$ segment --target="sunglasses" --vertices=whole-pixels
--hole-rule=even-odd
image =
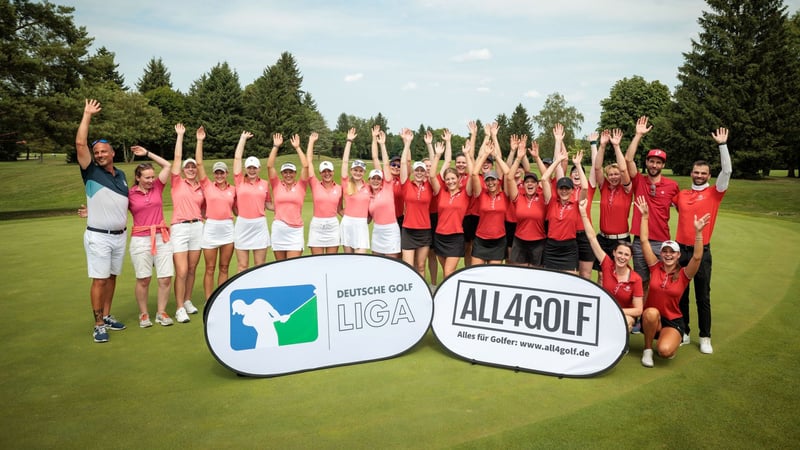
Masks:
[[[650,184],[650,196],[656,197],[656,185],[654,184]]]
[[[99,139],[94,141],[93,141],[90,146],[92,149],[96,144],[100,143],[104,143],[108,145],[109,141],[105,139]]]
[[[392,163],[391,162],[390,167],[400,167],[400,164],[398,163]]]

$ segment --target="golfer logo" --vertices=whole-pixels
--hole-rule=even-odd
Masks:
[[[230,326],[230,347],[235,351],[285,346],[316,341],[318,334],[317,298],[314,285],[300,285],[236,290],[231,293]]]

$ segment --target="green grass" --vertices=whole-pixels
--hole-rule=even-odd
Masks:
[[[77,203],[83,200],[77,166],[38,166],[60,182],[30,176],[36,165],[0,164],[4,193],[13,178],[17,196],[28,196],[27,202],[4,195],[0,211],[46,211],[51,201],[70,211],[71,216],[2,220],[5,326],[0,329],[3,369],[0,373],[0,395],[8,401],[0,414],[0,448],[101,447],[442,448],[612,448],[627,447],[790,448],[800,439],[795,410],[800,398],[795,379],[800,367],[796,327],[800,281],[800,227],[796,219],[778,220],[754,211],[720,213],[714,236],[714,355],[700,355],[696,343],[681,348],[673,361],[657,359],[654,370],[640,367],[641,337],[631,336],[631,351],[610,372],[591,379],[564,379],[474,365],[452,357],[429,335],[408,353],[390,360],[265,379],[240,378],[223,367],[210,355],[198,315],[188,324],[138,329],[133,291],[134,279],[128,257],[117,285],[113,311],[130,329],[112,334],[109,344],[91,343],[91,315],[82,238],[84,221],[72,215],[74,208],[65,190],[77,189]],[[194,298],[203,298],[200,281],[195,284]],[[156,303],[153,287],[149,304]],[[732,200],[735,186],[723,204]]]

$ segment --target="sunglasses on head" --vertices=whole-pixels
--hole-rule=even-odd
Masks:
[[[109,141],[105,139],[99,139],[92,142],[90,147],[92,147],[93,148],[96,144],[101,143],[109,144]]]

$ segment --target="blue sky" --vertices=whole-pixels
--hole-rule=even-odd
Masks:
[[[193,82],[219,62],[227,61],[237,72],[243,88],[254,80],[286,50],[293,54],[304,78],[303,87],[312,94],[331,128],[341,112],[367,118],[380,112],[388,118],[390,131],[396,132],[403,127],[417,129],[422,122],[435,128],[446,127],[464,136],[468,119],[492,120],[499,113],[511,114],[519,102],[533,115],[541,109],[547,95],[558,91],[585,116],[583,132],[593,129],[599,120],[601,102],[616,81],[638,74],[649,81],[659,80],[673,90],[677,83],[676,73],[700,28],[696,21],[707,4],[701,0],[533,1],[518,0],[316,1],[274,1],[144,0],[117,2],[94,0],[54,0],[58,4],[75,6],[74,21],[95,38],[94,47],[104,46],[116,53],[116,61],[129,86],[133,88],[151,57],[162,58],[172,77],[173,87],[186,93]],[[789,15],[800,8],[800,0],[787,0]]]

